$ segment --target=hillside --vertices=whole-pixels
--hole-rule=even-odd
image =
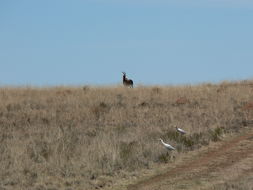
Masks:
[[[123,188],[127,188],[127,184],[132,184],[140,178],[145,177],[145,173],[154,174],[169,164],[175,164],[178,159],[188,154],[209,146],[214,142],[219,143],[224,139],[251,127],[253,118],[253,86],[251,81],[242,82],[226,82],[219,84],[204,84],[192,86],[141,86],[133,89],[120,87],[60,87],[44,88],[22,87],[18,88],[4,87],[0,88],[0,167],[0,189],[32,189],[41,190],[48,189],[73,190],[113,188],[121,184],[126,184]],[[178,150],[168,154],[165,148],[159,142],[157,138],[161,138],[173,145]],[[175,130],[176,125],[187,131],[186,136],[179,135]]]
[[[253,186],[253,132],[252,127],[246,127],[240,133],[236,133],[229,137],[223,138],[222,141],[211,143],[207,146],[195,151],[189,152],[180,156],[177,160],[155,174],[148,175],[137,180],[135,180],[133,184],[126,185],[128,190],[151,190],[155,189],[159,190],[178,189],[183,189],[192,190],[199,189],[226,190],[230,189],[239,190],[237,189],[246,190],[251,190]]]

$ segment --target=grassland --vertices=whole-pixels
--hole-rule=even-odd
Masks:
[[[204,84],[192,86],[142,86],[131,89],[119,86],[111,87],[58,87],[46,88],[24,87],[17,88],[7,87],[0,87],[0,189],[34,189],[39,190],[54,189],[67,190],[111,188],[120,180],[132,180],[143,174],[143,171],[152,170],[171,162],[187,152],[196,150],[213,142],[218,141],[228,134],[233,133],[250,124],[253,118],[253,109],[252,80],[242,82],[226,82],[219,84]],[[168,155],[167,152],[157,139],[161,137],[178,149]],[[175,133],[175,126],[181,127],[189,133],[184,136]]]

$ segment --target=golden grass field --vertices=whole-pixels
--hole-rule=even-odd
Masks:
[[[181,156],[198,150],[209,145],[214,142],[218,142],[231,133],[235,133],[252,124],[253,117],[253,81],[242,81],[238,82],[225,82],[218,84],[208,84],[177,86],[140,86],[132,89],[119,86],[97,87],[88,86],[80,87],[53,87],[49,88],[23,87],[0,87],[0,190],[16,189],[53,190],[114,189],[119,182],[130,184],[140,176],[147,172],[155,173],[157,169],[174,162]],[[158,138],[162,138],[178,149],[167,155],[167,150],[159,143]],[[175,130],[175,125],[187,131],[186,136],[179,135]],[[226,189],[230,185],[226,182],[218,185],[216,189]],[[240,180],[235,186],[241,183]],[[245,189],[250,187],[245,185]]]

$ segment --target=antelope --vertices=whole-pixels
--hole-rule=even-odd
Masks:
[[[127,78],[126,75],[126,73],[125,72],[121,72],[123,73],[123,85],[127,87],[129,86],[129,87],[133,88],[133,81],[132,80]]]

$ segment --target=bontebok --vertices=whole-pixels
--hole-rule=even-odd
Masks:
[[[123,84],[124,86],[133,88],[133,80],[129,79],[126,77],[126,73],[125,72],[121,72],[123,73]]]

